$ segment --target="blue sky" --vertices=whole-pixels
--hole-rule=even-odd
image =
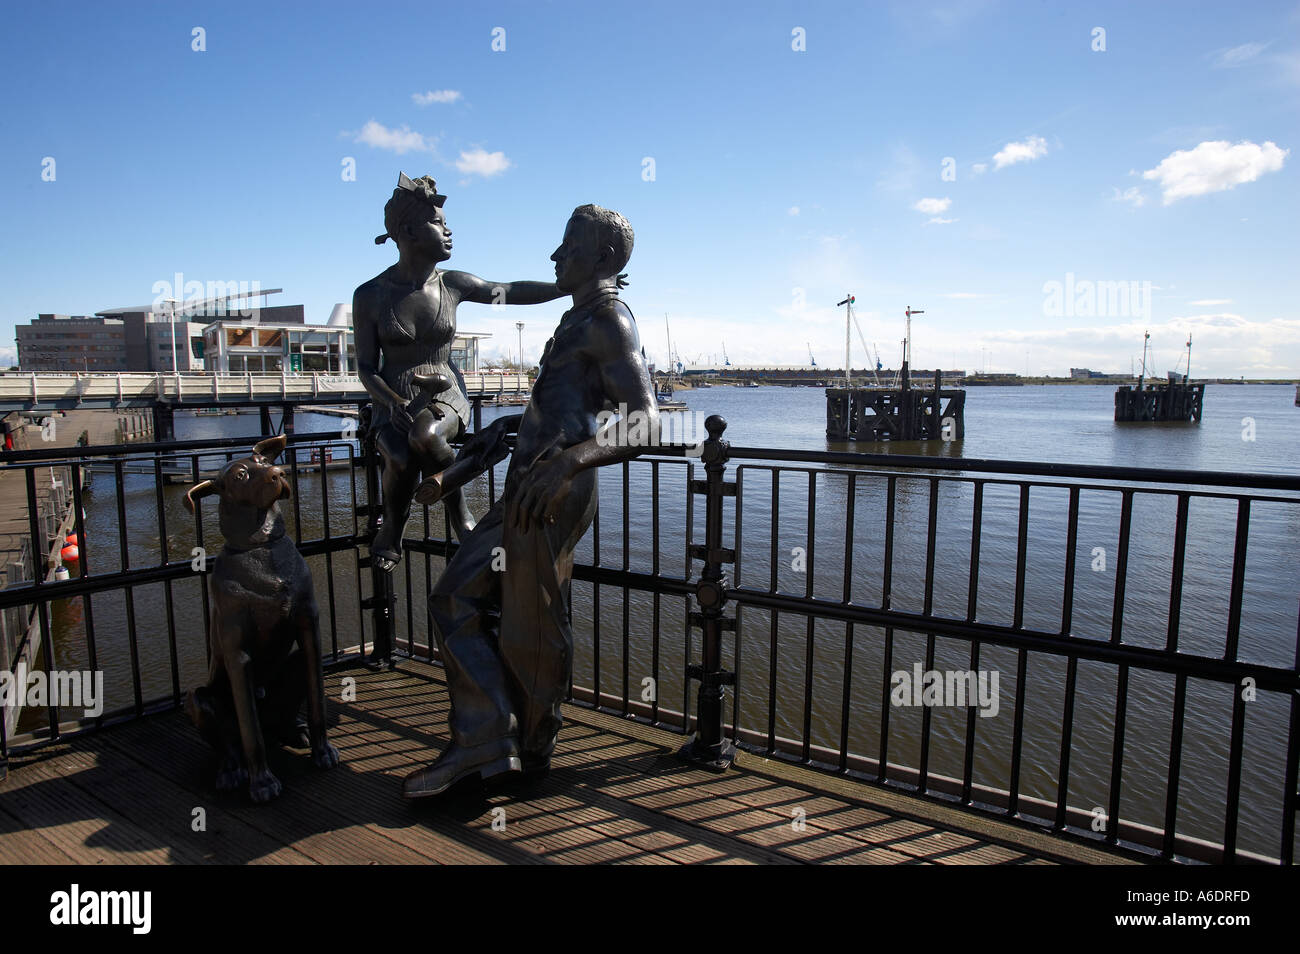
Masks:
[[[1171,368],[1189,331],[1194,337],[1194,374],[1300,377],[1300,269],[1296,268],[1300,5],[1168,3],[530,3],[514,4],[6,4],[1,32],[0,213],[6,239],[0,265],[0,360],[14,344],[12,327],[42,312],[81,313],[153,300],[155,281],[254,282],[286,290],[271,303],[304,303],[311,323],[396,259],[394,247],[372,244],[399,170],[437,178],[456,243],[452,266],[496,281],[552,277],[550,255],[574,206],[591,201],[624,212],[637,233],[626,293],[651,359],[665,358],[664,313],[681,357],[767,363],[843,365],[845,322],[835,303],[853,291],[866,338],[895,365],[906,305],[927,310],[913,327],[916,365],[1063,374],[1070,365],[1125,371],[1149,328],[1158,372]],[[564,307],[560,303],[503,311],[463,305],[459,324],[514,352],[515,320],[525,320],[524,355],[534,361]],[[1090,309],[1086,290],[1101,283],[1135,283],[1126,303],[1103,291]],[[355,181],[343,178],[345,159],[355,159]],[[854,332],[854,365],[867,363]]]

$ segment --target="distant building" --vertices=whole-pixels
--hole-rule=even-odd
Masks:
[[[1094,379],[1107,378],[1117,376],[1116,374],[1107,372],[1099,372],[1084,368],[1070,368],[1070,377],[1073,379]]]
[[[91,316],[42,314],[34,321],[16,328],[19,368],[26,371],[87,372],[150,371],[154,372],[187,371],[231,373],[267,372],[356,374],[356,359],[350,307],[336,304],[326,325],[306,325],[304,305],[250,307],[243,313],[223,299],[187,307],[185,302],[106,309]],[[479,370],[479,342],[490,333],[461,332],[453,341],[450,358],[465,373]]]
[[[15,327],[19,368],[26,371],[116,371],[126,369],[128,360],[126,330],[123,321],[96,316],[72,316],[57,314],[40,314],[33,322]]]

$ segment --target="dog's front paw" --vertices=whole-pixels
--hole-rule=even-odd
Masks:
[[[237,790],[247,783],[249,777],[247,771],[240,762],[232,760],[223,763],[219,769],[216,777],[215,786],[218,791],[227,792]]]
[[[313,762],[319,768],[326,769],[334,767],[339,764],[340,758],[338,751],[330,742],[322,742],[320,746],[314,749],[313,754]]]
[[[249,785],[249,795],[254,803],[266,803],[279,795],[282,790],[281,783],[270,770],[264,770],[253,777]]]

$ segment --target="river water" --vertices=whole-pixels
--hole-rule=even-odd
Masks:
[[[816,450],[841,449],[978,458],[1296,474],[1300,419],[1291,386],[1210,385],[1200,425],[1115,425],[1112,386],[975,387],[967,390],[965,440],[948,444],[845,445],[826,442],[821,389],[719,387],[678,393],[690,409],[672,420],[674,438],[702,438],[704,417],[721,413],[734,446]],[[769,469],[740,467],[741,551],[735,578],[742,587],[769,589],[776,552],[776,590],[843,600],[846,533],[851,533],[849,595],[855,602],[878,607],[883,597],[885,478],[856,469],[852,527],[847,527],[849,467],[813,473],[815,532],[808,534],[810,477],[787,470],[777,481],[779,519],[772,521],[773,477]],[[129,640],[127,593],[106,593],[92,598],[97,664],[106,674],[110,709],[132,703],[132,656],[139,656],[144,700],[169,696],[206,678],[201,581],[197,575],[167,587],[137,586],[130,597],[137,638]],[[649,461],[629,464],[628,506],[624,508],[620,467],[602,473],[599,527],[584,540],[576,559],[616,567],[626,567],[650,573],[656,510],[661,574],[694,578],[686,563],[686,463],[676,459],[660,463],[656,509]],[[1252,507],[1239,656],[1246,660],[1288,667],[1295,663],[1300,587],[1300,505],[1263,502]],[[126,541],[119,536],[116,485],[112,473],[97,473],[85,500],[87,558],[94,573],[121,568],[124,542],[131,567],[158,564],[160,515],[166,522],[169,559],[189,559],[197,542],[193,519],[182,506],[184,485],[166,485],[160,514],[152,475],[127,473],[123,481]],[[640,593],[574,583],[575,684],[591,686],[599,663],[601,691],[621,694],[625,665],[631,696],[640,700],[652,670],[654,598]],[[766,733],[773,628],[777,646],[774,729],[778,736],[802,741],[809,627],[805,618],[746,609],[739,624],[740,722]],[[1191,506],[1179,646],[1190,653],[1224,653],[1236,503],[1198,497]],[[1189,681],[1178,824],[1181,832],[1218,841],[1222,837],[1232,698],[1228,686]],[[1162,648],[1168,627],[1175,498],[1141,493],[1135,498],[1123,620],[1123,642]],[[1134,674],[1129,677],[1121,815],[1142,824],[1162,825],[1174,678]],[[1276,856],[1288,710],[1276,693],[1262,693],[1247,708],[1239,846]],[[1120,494],[1082,491],[1071,633],[1099,639],[1110,638]],[[1086,810],[1107,805],[1117,680],[1114,667],[1080,663],[1068,802]],[[887,676],[926,661],[926,635],[896,632],[887,665],[882,630],[855,625],[851,641],[849,751],[876,757]],[[1061,627],[1068,491],[1041,487],[1030,494],[1024,625],[1054,633]],[[1055,801],[1066,664],[1046,654],[1029,652],[1026,665],[1022,794]],[[985,486],[976,615],[982,622],[1012,623],[1017,545],[1018,490]],[[939,485],[934,613],[966,617],[974,485],[946,480]],[[891,603],[899,611],[923,610],[930,481],[923,475],[898,477]],[[348,648],[372,634],[356,597],[370,585],[351,553],[312,557],[326,650]],[[998,713],[976,719],[974,781],[1006,789],[1018,676],[1016,652],[983,647],[978,668],[998,674]],[[365,500],[363,480],[332,471],[300,474],[295,507],[283,504],[291,528],[306,541],[355,527],[353,499]],[[839,747],[846,629],[820,619],[813,624],[811,744]],[[660,603],[658,699],[668,709],[684,706],[683,662],[699,658],[698,634],[688,648],[684,599],[662,597]],[[412,553],[397,572],[399,641],[429,639],[424,596],[442,561]],[[930,773],[962,776],[967,709],[932,708]],[[64,669],[88,666],[83,600],[53,606],[56,661]],[[921,708],[890,706],[889,761],[915,767],[920,760]],[[178,439],[260,435],[257,415],[198,417],[177,414]],[[969,669],[969,647],[961,641],[938,639],[933,668]],[[300,413],[298,433],[339,430],[340,418]],[[203,517],[204,541],[219,548],[215,502],[208,501]],[[469,490],[475,513],[489,506],[486,479]],[[695,539],[703,534],[703,498],[696,498]],[[441,510],[428,511],[434,537],[443,535]],[[406,534],[419,537],[424,516],[416,512]],[[513,409],[483,409],[484,422]]]

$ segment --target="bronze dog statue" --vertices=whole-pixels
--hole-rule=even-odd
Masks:
[[[199,499],[214,494],[220,496],[219,522],[226,544],[215,560],[211,576],[211,661],[208,685],[189,691],[185,708],[206,741],[217,751],[219,763],[216,788],[228,792],[247,782],[253,802],[267,802],[281,792],[281,784],[267,766],[265,732],[274,740],[294,746],[310,745],[314,763],[323,769],[338,765],[338,752],[326,739],[323,675],[318,624],[319,612],[309,569],[287,533],[277,502],[291,495],[290,483],[275,459],[286,449],[285,435],[260,440],[249,457],[229,462],[215,479],[202,481],[186,493],[185,504],[193,512]],[[305,696],[308,714],[305,739],[298,713]]]

